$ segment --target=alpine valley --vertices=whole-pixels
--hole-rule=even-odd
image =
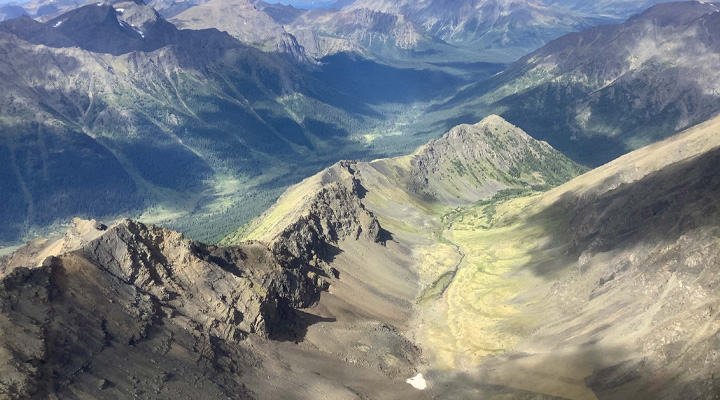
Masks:
[[[629,0],[341,0],[335,4],[307,1],[287,5],[247,0],[172,0],[93,2],[35,0],[0,5],[0,314],[0,399],[574,399],[713,399],[720,395],[720,79],[720,2]]]

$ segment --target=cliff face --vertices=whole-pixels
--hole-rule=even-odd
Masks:
[[[274,254],[293,268],[309,263],[315,267],[322,267],[332,260],[338,244],[345,239],[354,240],[362,239],[374,243],[382,243],[382,229],[377,219],[362,203],[365,189],[356,175],[357,162],[343,161],[291,188],[286,192],[276,205],[255,221],[246,229],[224,239],[228,243],[237,243],[243,238],[262,241],[268,243]],[[328,274],[334,273],[327,269]]]
[[[316,195],[305,214],[296,221],[284,229],[273,242],[272,247],[275,253],[287,260],[308,261],[310,257],[326,260],[332,256],[332,246],[344,239],[348,238],[356,240],[362,237],[376,243],[381,241],[381,228],[379,223],[372,213],[366,210],[359,197],[360,184],[358,180],[353,178],[348,186],[342,182],[335,182],[321,189]]]
[[[159,346],[158,337],[169,348],[158,353],[165,357],[175,345],[185,353],[189,360],[207,358],[211,368],[235,368],[253,358],[247,355],[224,356],[220,348],[231,346],[230,353],[241,351],[240,342],[252,333],[263,338],[281,334],[290,327],[287,318],[294,305],[310,305],[319,298],[320,278],[310,279],[299,263],[292,268],[285,268],[266,246],[254,242],[228,248],[204,245],[185,238],[179,233],[127,220],[112,227],[77,221],[73,230],[61,241],[45,243],[50,247],[29,246],[4,260],[5,267],[0,282],[0,364],[4,370],[0,379],[0,393],[9,398],[43,397],[50,393],[81,390],[96,397],[110,385],[118,385],[122,393],[131,393],[134,387],[148,387],[143,383],[121,382],[133,375],[120,377],[106,367],[113,364],[117,351],[135,354],[148,345]],[[138,374],[151,360],[134,366],[126,359],[118,362]],[[85,387],[81,382],[91,378],[97,380],[95,387]],[[224,365],[220,358],[229,358],[236,366]],[[51,254],[38,267],[35,262],[46,254]],[[179,330],[190,337],[175,340]]]

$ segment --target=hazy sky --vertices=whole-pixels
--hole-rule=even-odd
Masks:
[[[308,8],[329,7],[337,1],[335,0],[265,0],[271,3],[293,4],[295,7],[304,8]],[[22,3],[28,0],[0,0],[0,4],[4,4],[14,2]]]
[[[303,8],[314,8],[323,7],[325,8],[330,6],[336,2],[335,0],[264,0],[270,3],[275,3],[290,4],[296,7]]]

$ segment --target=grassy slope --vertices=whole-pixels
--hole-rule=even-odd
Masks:
[[[351,167],[365,189],[368,206],[382,215],[391,216],[387,230],[395,226],[404,230],[424,229],[422,220],[439,217],[458,204],[465,204],[489,197],[501,190],[509,188],[529,188],[555,184],[564,181],[583,170],[546,144],[534,141],[523,132],[498,117],[492,116],[475,125],[465,125],[454,128],[442,138],[421,147],[411,155],[358,163]],[[348,180],[354,175],[346,169],[336,165],[309,178],[287,190],[274,206],[247,227],[229,236],[222,242],[227,244],[246,239],[269,240],[304,212],[307,201],[324,185],[335,180]],[[531,163],[528,158],[542,159],[542,163]],[[460,188],[469,193],[459,194]]]
[[[421,336],[431,355],[431,364],[439,368],[468,368],[480,365],[493,355],[497,356],[514,349],[535,330],[550,320],[559,321],[552,330],[555,334],[551,345],[562,348],[564,340],[573,339],[566,336],[576,328],[578,336],[585,335],[601,325],[592,315],[586,316],[588,328],[585,332],[573,326],[574,322],[563,322],[554,304],[570,294],[557,293],[554,284],[577,268],[579,261],[570,227],[577,229],[575,204],[592,201],[614,190],[620,190],[671,165],[691,160],[720,146],[720,119],[715,119],[686,132],[629,154],[617,160],[578,177],[548,192],[508,199],[499,198],[465,207],[446,226],[445,239],[458,246],[459,253],[465,256],[456,274],[439,303],[426,309]],[[581,381],[594,371],[586,364],[577,364],[579,359],[565,360],[569,365],[576,365],[576,370],[562,368],[546,376],[532,367],[525,377],[521,371],[528,367],[512,364],[493,378],[498,383],[570,398],[595,398]],[[443,246],[438,245],[428,259],[441,255]],[[608,255],[603,262],[612,266],[614,255]],[[552,362],[545,360],[548,370],[555,368]],[[547,297],[552,291],[556,295]]]

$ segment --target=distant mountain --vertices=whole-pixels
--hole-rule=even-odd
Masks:
[[[60,13],[65,12],[89,3],[87,0],[31,0],[22,3],[22,7],[26,12],[29,15],[33,17],[42,18],[48,16],[53,16]],[[1,22],[4,19],[0,19]]]
[[[715,3],[680,2],[657,5],[622,24],[603,26],[567,35],[552,42],[514,64],[488,84],[480,84],[458,97],[457,104],[476,98],[475,105],[465,107],[469,111],[489,108],[489,112],[499,112],[507,119],[553,145],[576,160],[593,165],[601,164],[629,151],[669,136],[688,127],[708,119],[720,111],[720,81],[712,60],[720,57],[720,5]]]
[[[174,16],[170,19],[179,29],[207,29],[214,28],[228,33],[239,40],[253,45],[263,45],[269,41],[276,41],[284,32],[282,27],[266,14],[258,10],[248,0],[210,0],[190,8]]]
[[[402,15],[433,37],[455,46],[460,46],[480,50],[502,50],[506,57],[518,57],[543,45],[548,41],[567,33],[592,26],[602,22],[587,16],[560,8],[550,7],[539,1],[485,0],[465,0],[449,2],[440,0],[422,1],[355,0],[350,2],[342,2],[335,5],[346,11],[365,9],[391,14]]]
[[[227,33],[241,41],[267,51],[276,51],[286,55],[298,62],[309,63],[310,60],[302,46],[298,44],[297,39],[288,33],[268,15],[257,8],[247,0],[210,0],[192,7],[174,16],[169,20],[179,28],[199,30],[214,28]]]
[[[158,11],[162,16],[168,19],[186,10],[199,4],[199,2],[194,0],[174,1],[176,0],[150,0],[145,3],[151,7]]]
[[[156,221],[171,224],[201,237],[212,238],[234,229],[238,220],[248,220],[263,211],[285,187],[351,153],[358,157],[373,151],[388,152],[388,148],[367,148],[363,134],[374,140],[384,136],[394,117],[407,110],[396,107],[452,94],[463,83],[462,79],[437,70],[404,70],[341,55],[320,65],[302,61],[305,53],[292,53],[300,47],[285,33],[274,51],[264,52],[216,29],[180,30],[148,6],[131,2],[90,4],[60,15],[44,23],[25,17],[0,23],[0,48],[5,55],[0,62],[0,124],[3,133],[0,143],[0,170],[8,179],[2,181],[6,204],[0,211],[5,223],[0,230],[0,242],[12,242],[29,233],[75,216],[94,217],[148,213]],[[195,213],[219,218],[198,220]],[[410,134],[402,140],[424,140]],[[239,201],[247,206],[230,209]]]
[[[29,13],[22,6],[15,4],[10,4],[4,5],[0,5],[0,21],[17,18],[23,15]]]
[[[366,9],[347,11],[327,10],[314,10],[295,15],[290,22],[288,27],[298,39],[300,44],[311,54],[318,58],[344,51],[369,54],[371,56],[377,56],[394,58],[436,45],[442,45],[401,15],[385,13]],[[278,8],[269,7],[264,10],[273,17],[277,17],[281,13],[273,11]]]
[[[573,0],[544,0],[544,3],[549,6],[564,8],[588,15],[601,16],[623,20],[633,15],[641,12],[657,4],[667,2],[676,1],[678,0],[601,0],[595,1]]]
[[[291,5],[298,8],[308,9],[325,8],[330,8],[337,3],[333,0],[278,0],[277,2],[282,4]]]

